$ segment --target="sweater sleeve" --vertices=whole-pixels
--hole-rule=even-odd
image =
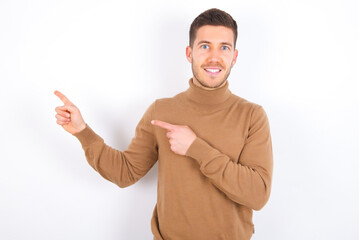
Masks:
[[[244,146],[240,155],[238,163],[210,145],[203,139],[197,137],[187,151],[186,155],[195,159],[199,163],[201,172],[219,189],[226,194],[226,196],[235,202],[255,210],[259,210],[265,205],[268,200],[270,195],[273,166],[273,161],[272,146],[268,118],[263,108],[259,105],[253,111],[247,137]]]
[[[155,103],[154,101],[148,108],[139,122],[135,131],[135,135],[132,139],[127,149],[123,151],[116,150],[104,143],[104,140],[98,135],[87,125],[85,129],[74,135],[80,142],[85,153],[86,158],[88,162],[101,176],[123,188],[133,184],[146,174],[156,162],[158,158],[157,144],[152,125],[150,123],[154,109]]]

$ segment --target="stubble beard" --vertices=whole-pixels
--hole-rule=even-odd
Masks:
[[[199,76],[198,70],[197,72],[196,69],[198,69],[198,68],[195,67],[196,65],[193,60],[192,58],[192,71],[194,76],[201,85],[208,88],[217,88],[223,84],[228,78],[228,75],[229,77],[231,71],[231,67],[230,66],[229,70],[224,76],[223,80],[221,82],[214,86],[210,86],[205,83]],[[200,69],[201,69],[200,67],[199,70]]]

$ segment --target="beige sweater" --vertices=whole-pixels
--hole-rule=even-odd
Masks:
[[[149,106],[136,128],[134,137],[126,150],[122,151],[116,150],[105,144],[103,139],[99,136],[88,126],[82,131],[74,135],[81,141],[88,163],[105,178],[123,188],[135,183],[148,172],[158,159],[158,176],[157,203],[154,208],[151,224],[154,240],[245,240],[250,239],[254,231],[252,220],[253,209],[258,210],[262,208],[270,197],[273,162],[271,139],[268,119],[265,112],[261,106],[250,102],[231,93],[228,87],[229,83],[215,90],[209,91],[195,85],[190,78],[188,89],[171,98],[158,99]],[[169,141],[166,135],[166,130],[153,125],[149,122],[154,119],[163,121],[173,124],[189,126],[197,136],[184,157],[171,151]]]

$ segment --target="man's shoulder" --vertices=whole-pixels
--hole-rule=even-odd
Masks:
[[[234,103],[239,107],[248,109],[253,110],[260,108],[262,108],[263,107],[259,104],[251,101],[243,97],[241,97],[237,95],[232,93],[232,98],[234,99]]]
[[[167,97],[157,98],[155,101],[156,104],[169,104],[177,102],[183,93],[184,92],[181,92],[171,97]]]

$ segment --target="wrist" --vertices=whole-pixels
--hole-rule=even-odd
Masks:
[[[82,131],[86,128],[87,124],[86,123],[82,123],[84,124],[81,124],[76,133],[78,133]]]

